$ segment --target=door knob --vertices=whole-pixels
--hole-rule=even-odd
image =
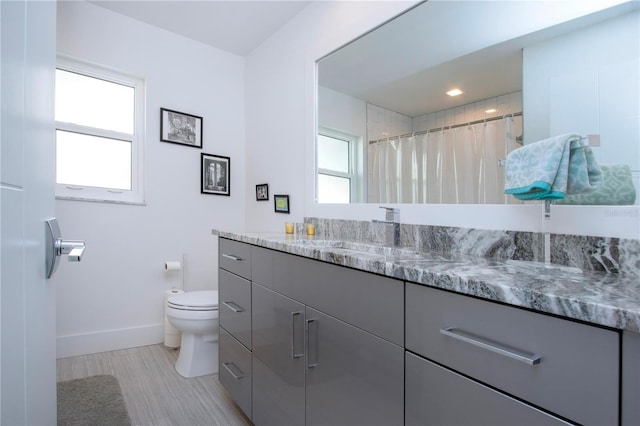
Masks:
[[[80,262],[85,249],[85,245],[84,241],[76,240],[63,240],[58,222],[56,218],[46,219],[46,236],[45,243],[46,247],[45,266],[48,279],[51,277],[57,268],[59,262],[59,258],[64,254],[68,255],[68,260],[74,262]]]

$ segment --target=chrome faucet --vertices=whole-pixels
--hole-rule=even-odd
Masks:
[[[395,247],[400,246],[400,211],[398,208],[394,208],[382,206],[379,207],[386,210],[385,215],[385,220],[372,220],[373,223],[378,223],[385,224],[385,245],[391,245]]]

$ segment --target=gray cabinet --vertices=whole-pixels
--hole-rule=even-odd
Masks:
[[[479,426],[522,426],[565,425],[569,424],[544,412],[429,361],[407,352],[406,357],[406,401],[405,422],[406,426],[466,426],[470,425]]]
[[[613,425],[619,423],[620,349],[620,333],[615,331],[537,313],[414,284],[406,283],[406,349],[467,376],[563,417],[585,425]]]
[[[220,238],[219,243],[219,346],[219,380],[232,398],[250,419],[252,416],[252,358],[251,349],[252,345],[251,318],[251,245]]]
[[[253,294],[253,415],[252,420],[257,425],[303,425],[305,420],[305,384],[304,305],[259,285],[253,283]]]
[[[274,251],[253,250],[252,261],[255,268],[252,272],[253,422],[257,425],[343,425],[356,424],[379,425],[402,425],[404,413],[404,372],[403,323],[404,317],[403,282]]]

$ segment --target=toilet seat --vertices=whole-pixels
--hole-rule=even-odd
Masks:
[[[175,309],[193,311],[218,311],[218,291],[211,291],[196,291],[177,294],[168,298],[168,307]]]

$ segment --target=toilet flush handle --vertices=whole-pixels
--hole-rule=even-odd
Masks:
[[[72,262],[80,262],[85,249],[85,242],[77,240],[63,240],[58,222],[56,218],[46,219],[46,228],[45,232],[46,236],[46,250],[45,263],[47,278],[50,278],[56,270],[60,257],[64,254],[68,255],[68,260]]]

